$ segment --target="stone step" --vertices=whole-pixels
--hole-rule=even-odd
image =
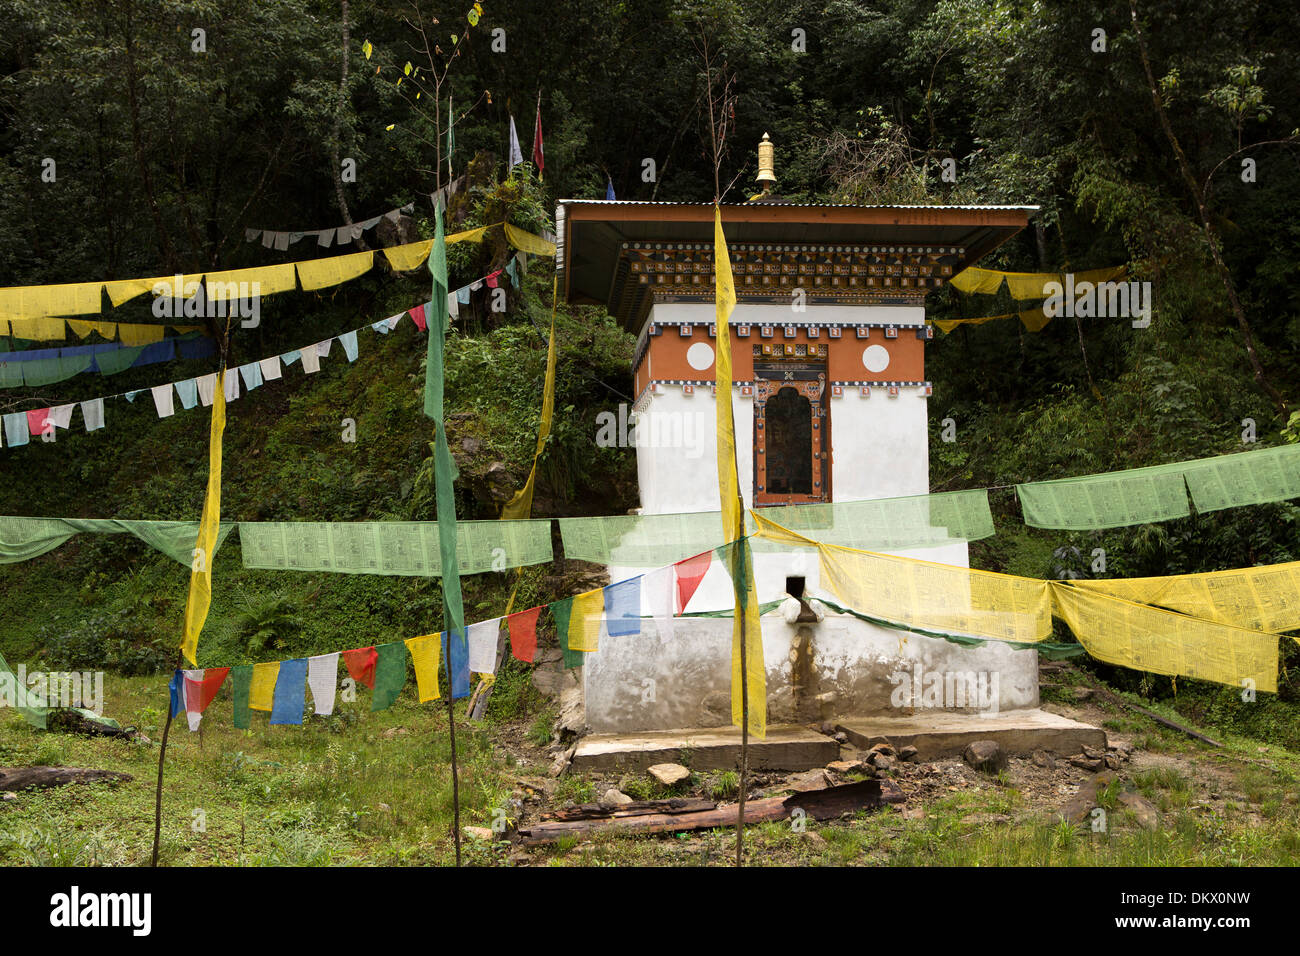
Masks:
[[[740,729],[727,727],[642,732],[634,734],[592,734],[580,740],[570,766],[577,771],[618,770],[643,770],[658,763],[680,763],[694,770],[725,770],[738,768],[741,745]],[[756,770],[804,770],[823,766],[837,759],[839,745],[834,739],[801,726],[774,725],[769,727],[763,740],[751,733],[749,741],[749,766]]]
[[[842,718],[836,722],[836,730],[847,735],[849,743],[863,751],[886,739],[896,748],[910,745],[917,748],[920,759],[928,760],[960,756],[968,744],[976,740],[994,740],[1010,755],[1027,755],[1036,750],[1046,750],[1062,755],[1078,754],[1084,745],[1103,750],[1108,745],[1104,730],[1038,709],[1019,709],[992,715],[966,714],[932,711],[905,717]]]

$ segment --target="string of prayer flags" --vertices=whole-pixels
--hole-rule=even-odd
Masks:
[[[452,700],[470,696],[470,673],[468,651],[468,641],[463,627],[457,633],[441,632],[440,637],[441,653],[448,669]]]
[[[319,247],[328,248],[333,241],[340,246],[356,240],[366,231],[375,228],[384,218],[395,223],[402,214],[410,214],[414,212],[413,202],[360,222],[321,229],[290,231],[281,231],[249,228],[245,230],[245,241],[254,242],[261,239],[265,247],[284,251],[296,242],[306,238],[315,238]]]
[[[254,663],[252,670],[252,677],[249,690],[249,707],[253,710],[268,712],[273,711],[275,689],[281,664],[277,662]]]
[[[1020,273],[969,267],[948,280],[953,287],[966,294],[997,294],[1005,280],[1011,297],[1019,300],[1046,299],[1050,294],[1045,287],[1050,283],[1058,283],[1063,289],[1066,283],[1066,273]],[[1095,283],[1111,281],[1124,275],[1127,271],[1126,265],[1076,273],[1072,274],[1075,285],[1085,282]]]
[[[526,663],[534,663],[536,655],[537,636],[536,632],[538,618],[544,607],[540,606],[508,615],[507,619],[512,653],[515,658]]]
[[[176,292],[198,287],[205,273],[183,275],[54,285],[0,288],[0,321],[32,321],[21,329],[43,341],[64,336],[67,316],[101,313],[101,293],[106,293],[115,308],[146,292],[174,298]],[[244,285],[256,288],[258,296],[291,290],[298,286],[309,292],[351,281],[374,268],[373,250],[297,262],[208,273],[211,289],[204,290],[210,297],[233,298]],[[507,241],[524,251],[542,255],[555,255],[554,243],[502,222],[445,236],[445,242],[482,241],[487,230],[497,225],[507,226]],[[430,239],[383,249],[388,262],[396,271],[407,271],[416,267],[430,255]],[[347,242],[359,237],[367,226],[356,224],[347,228]],[[292,235],[303,236],[307,233],[284,233],[284,241],[276,247],[287,249]],[[272,233],[274,245],[278,234]]]
[[[181,648],[186,659],[196,665],[197,643],[211,604],[211,574],[219,539],[221,490],[222,444],[225,421],[225,405],[223,389],[217,388],[213,405],[209,438],[209,470],[205,500],[194,550],[189,592],[186,609]],[[218,379],[226,379],[227,372],[223,370]]]
[[[406,682],[407,676],[406,664],[407,650],[404,642],[394,642],[375,646],[376,658],[374,673],[374,682],[371,711],[387,710],[397,700]]]
[[[349,674],[352,680],[358,684],[362,684],[373,690],[375,686],[375,672],[378,656],[375,645],[364,648],[343,651],[342,655]]]
[[[411,655],[416,677],[419,703],[440,699],[439,677],[441,640],[438,634],[406,639],[405,644]]]
[[[307,684],[312,694],[314,713],[321,716],[330,716],[334,711],[336,699],[338,664],[341,655],[337,652],[314,656],[308,659]]]
[[[1018,319],[1027,330],[1033,332],[1041,331],[1054,317],[1046,313],[1041,305],[1035,308],[1014,313],[1010,313],[988,316],[954,319],[949,320],[935,319],[930,320],[932,324],[938,327],[946,334],[950,333],[960,325],[982,325],[990,322],[1008,319]]]
[[[281,662],[275,684],[273,705],[269,722],[274,725],[302,725],[303,719],[308,669],[308,661],[304,657]]]

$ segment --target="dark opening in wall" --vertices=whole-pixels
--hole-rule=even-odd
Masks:
[[[786,592],[794,598],[802,600],[804,594],[805,584],[805,578],[802,576],[790,576],[786,578]]]

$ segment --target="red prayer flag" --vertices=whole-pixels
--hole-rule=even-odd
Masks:
[[[205,670],[202,680],[197,681],[186,676],[185,683],[185,708],[187,712],[196,713],[203,713],[215,697],[231,669],[227,668],[210,668]]]
[[[538,170],[540,178],[544,170],[544,154],[543,137],[540,110],[540,98],[539,98],[536,115],[535,124],[535,135],[533,145],[533,161]]]
[[[513,657],[527,663],[534,663],[536,648],[536,631],[537,621],[543,607],[539,606],[523,611],[508,615],[507,619]]]
[[[693,557],[677,562],[674,566],[678,600],[677,614],[683,613],[707,571],[712,561],[712,551],[707,551]]]
[[[498,288],[498,278],[503,270],[496,270],[496,271],[486,276],[485,279],[489,287],[494,288]]]
[[[50,409],[47,408],[26,411],[30,434],[34,436],[39,436],[43,433]]]
[[[375,646],[365,648],[342,651],[342,655],[349,673],[353,680],[364,684],[369,688],[373,690],[375,686],[375,673],[378,656]]]
[[[409,313],[416,326],[422,331],[427,331],[427,323],[425,305],[422,304],[410,310]]]

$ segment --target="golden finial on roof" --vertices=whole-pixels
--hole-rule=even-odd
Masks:
[[[763,193],[767,194],[770,190],[772,184],[776,182],[774,170],[774,145],[770,140],[769,135],[765,132],[758,148],[758,173],[756,177],[756,181],[763,184]]]

